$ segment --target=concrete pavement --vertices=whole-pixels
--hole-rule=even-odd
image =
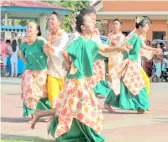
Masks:
[[[105,118],[105,123],[103,128],[102,133],[106,138],[106,142],[168,142],[168,83],[158,83],[156,84],[152,84],[151,89],[150,104],[151,102],[151,113],[149,114],[138,115],[135,111],[130,111],[116,110],[116,113],[111,114],[104,110],[103,109],[103,113]],[[12,139],[33,140],[42,142],[53,141],[52,137],[47,135],[46,129],[48,124],[44,122],[39,122],[36,126],[35,130],[30,130],[30,124],[27,124],[28,118],[22,118],[22,102],[20,98],[20,92],[21,92],[20,88],[21,79],[11,78],[1,78],[1,133],[1,137],[5,139]],[[103,100],[99,100],[103,108]]]

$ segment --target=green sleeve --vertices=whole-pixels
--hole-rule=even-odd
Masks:
[[[77,54],[79,47],[78,49],[79,45],[79,42],[78,44],[77,40],[74,41],[68,46],[66,50],[70,55],[71,57],[75,59],[76,57],[77,59]]]
[[[43,40],[39,39],[38,40],[37,44],[38,42],[38,47],[39,45],[42,49],[43,48],[45,44]]]
[[[128,44],[134,45],[136,42],[138,38],[134,33],[131,38],[127,43]]]

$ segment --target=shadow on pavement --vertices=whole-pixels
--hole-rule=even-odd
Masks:
[[[154,120],[152,121],[163,123],[168,123],[168,118],[154,118]]]
[[[21,140],[26,142],[26,141],[41,142],[53,142],[56,140],[50,140],[35,136],[29,136],[19,135],[15,135],[3,133],[1,133],[1,139],[4,140],[2,139],[7,140],[15,140],[15,141],[17,140]]]
[[[114,112],[110,112],[106,110],[102,110],[103,113],[106,114],[132,114],[137,115],[139,113],[135,112],[125,112],[117,111],[115,110]]]
[[[10,123],[22,123],[27,122],[31,119],[29,118],[20,117],[18,118],[4,117],[3,117],[1,117],[1,123],[5,122]]]

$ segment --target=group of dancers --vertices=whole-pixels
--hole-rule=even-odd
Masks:
[[[82,142],[86,141],[93,142],[104,142],[105,138],[100,133],[104,121],[101,107],[97,99],[97,95],[102,95],[106,97],[104,108],[111,112],[115,111],[113,107],[129,110],[135,110],[141,114],[149,110],[149,97],[150,83],[146,74],[143,70],[140,63],[141,50],[154,54],[161,54],[160,50],[149,47],[144,42],[147,32],[153,22],[146,16],[138,16],[135,21],[135,29],[126,37],[121,33],[122,21],[118,19],[115,19],[113,25],[113,30],[109,35],[109,44],[107,45],[102,44],[97,27],[95,29],[96,21],[96,12],[94,8],[89,7],[83,8],[77,16],[75,22],[76,31],[69,38],[67,33],[61,28],[61,17],[55,12],[52,13],[48,22],[48,27],[50,30],[47,41],[41,36],[39,25],[32,21],[28,23],[26,38],[20,47],[22,59],[25,61],[26,67],[22,80],[22,89],[23,111],[24,116],[32,115],[31,128],[34,129],[36,122],[43,117],[50,117],[48,129],[48,133],[52,135],[57,141],[63,142],[78,141]],[[109,57],[109,79],[105,81],[105,72],[104,61],[105,57]]]

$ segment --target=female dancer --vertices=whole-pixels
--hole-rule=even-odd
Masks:
[[[91,16],[84,12],[77,16],[76,25],[77,30],[80,34],[77,40],[76,40],[68,47],[64,53],[65,60],[67,64],[71,65],[71,69],[68,74],[68,79],[65,83],[64,88],[59,95],[55,102],[55,108],[50,110],[42,111],[36,111],[35,115],[34,120],[31,127],[34,128],[36,122],[40,117],[49,116],[54,116],[49,127],[49,132],[52,136],[56,138],[57,141],[74,141],[76,140],[81,141],[104,142],[104,138],[99,133],[102,127],[103,122],[103,118],[101,109],[99,104],[96,98],[92,87],[95,82],[92,77],[93,73],[93,64],[98,54],[98,51],[109,52],[113,51],[113,47],[106,48],[102,47],[98,47],[97,43],[89,39],[94,30],[95,26]],[[121,49],[127,51],[131,50],[129,45],[124,45]],[[70,57],[72,62],[71,63],[69,57]]]
[[[27,32],[27,37],[25,41],[21,46],[20,48],[22,57],[25,62],[26,69],[22,78],[22,89],[23,109],[23,115],[25,116],[32,115],[33,117],[33,114],[36,108],[41,109],[42,106],[45,106],[45,108],[50,108],[50,104],[46,102],[47,92],[46,82],[47,80],[47,57],[43,50],[44,46],[44,44],[43,40],[38,40],[38,36],[40,33],[40,29],[36,22],[30,22],[28,23]],[[39,101],[39,107],[36,106]],[[41,100],[40,101],[41,98],[45,98]]]
[[[94,87],[94,91],[97,97],[102,98],[107,97],[107,96],[110,92],[110,88],[108,86],[107,82],[105,80],[105,57],[103,55],[99,54],[98,54],[95,60],[94,64],[93,75],[92,77],[97,78],[93,80],[97,80],[97,82]],[[90,39],[95,42],[100,46],[102,45],[102,42],[100,38],[100,34],[98,29],[96,28],[95,28],[93,33],[91,34]],[[95,26],[96,24],[96,11],[95,9],[91,7],[86,7],[88,8],[84,8],[80,11],[83,12],[87,12],[87,14],[88,14],[92,17],[92,21],[93,19]]]
[[[106,98],[105,104],[109,107],[112,106],[117,107],[122,109],[133,110],[137,110],[138,113],[143,113],[148,110],[149,110],[149,103],[143,74],[142,72],[143,70],[141,66],[138,62],[140,52],[140,48],[143,47],[143,42],[141,38],[142,35],[146,34],[149,29],[151,24],[151,20],[147,17],[145,16],[141,16],[143,17],[137,17],[136,22],[136,31],[126,38],[129,40],[124,42],[131,44],[134,48],[129,51],[130,52],[124,53],[124,60],[118,65],[111,69],[110,74],[111,72],[112,84],[111,86],[112,88],[110,95]]]

